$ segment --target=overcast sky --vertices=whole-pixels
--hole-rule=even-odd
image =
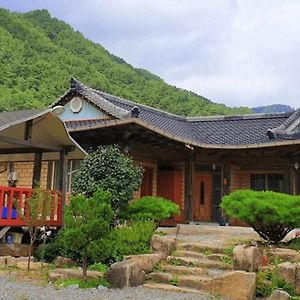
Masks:
[[[294,107],[300,107],[300,57],[300,0],[159,0],[154,1],[144,0],[0,0],[0,6],[15,11],[27,11],[39,8],[48,9],[52,15],[67,22],[75,29],[80,31],[88,38],[101,44],[112,53],[123,58],[133,66],[144,68],[158,75],[169,83],[193,91],[214,101],[224,103],[231,106],[253,106],[277,103],[288,104]]]

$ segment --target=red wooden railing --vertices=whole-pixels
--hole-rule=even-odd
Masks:
[[[10,187],[6,187],[0,186],[0,226],[12,226],[17,227],[22,226],[26,226],[26,221],[20,216],[23,215],[29,218],[29,208],[27,204],[26,199],[30,198],[32,194],[32,188]],[[55,191],[49,191],[51,196],[51,208],[42,225],[51,226],[62,226],[62,196],[61,192]]]

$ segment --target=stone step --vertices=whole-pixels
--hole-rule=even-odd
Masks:
[[[233,269],[232,264],[216,261],[205,258],[198,259],[198,258],[172,256],[168,256],[166,260],[169,264],[177,266],[181,266],[198,267],[205,268],[222,269],[229,270]]]
[[[171,255],[181,257],[188,257],[202,259],[202,258],[206,258],[206,255],[205,254],[193,251],[181,250],[177,250]]]
[[[210,253],[210,251],[212,255],[214,253],[224,254],[224,251],[229,247],[227,247],[223,245],[217,245],[201,243],[177,243],[177,250],[181,250],[192,251],[200,253]]]
[[[193,267],[183,266],[177,266],[166,264],[161,266],[164,272],[173,273],[171,274],[188,275],[208,275],[208,270],[204,268]]]
[[[156,273],[152,273],[146,276],[148,277],[146,278],[157,283],[161,283],[173,285],[183,287],[209,291],[211,286],[212,278],[208,276],[204,275],[177,275],[169,273],[165,273],[157,272]]]
[[[146,283],[148,284],[144,284],[143,287],[156,290],[161,290],[167,292],[183,293],[188,294],[188,293],[192,294],[196,294],[200,295],[205,296],[209,299],[211,299],[211,296],[205,292],[190,288],[181,287],[173,285],[160,283]]]

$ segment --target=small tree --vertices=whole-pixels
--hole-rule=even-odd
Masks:
[[[101,189],[110,191],[112,196],[112,206],[115,211],[126,206],[129,200],[133,199],[133,192],[137,190],[141,184],[142,172],[142,168],[134,165],[132,160],[129,156],[122,153],[118,147],[114,146],[103,146],[86,156],[75,174],[72,186],[73,192],[77,193],[81,193],[89,197],[100,188]]]
[[[97,243],[106,237],[106,236],[110,231],[110,226],[113,216],[113,211],[111,207],[111,195],[108,191],[98,190],[93,195],[91,198],[87,198],[83,195],[77,195],[72,197],[69,206],[65,208],[64,220],[65,226],[60,237],[64,244],[65,250],[70,252],[75,253],[82,265],[83,273],[83,279],[87,280],[87,272],[88,260],[94,256],[95,248],[97,249]]]
[[[25,207],[24,214],[19,208],[18,211],[21,219],[23,219],[29,231],[30,239],[29,253],[27,270],[30,271],[30,265],[33,245],[38,238],[38,234],[41,227],[44,227],[50,216],[51,210],[51,195],[49,191],[45,190],[41,190],[39,187],[33,190],[31,198],[25,199]]]
[[[175,203],[169,200],[165,199],[161,197],[150,196],[146,196],[130,203],[127,208],[123,216],[124,218],[136,220],[151,220],[158,223],[169,218],[173,215],[179,214],[179,206]]]
[[[300,226],[300,196],[296,196],[268,191],[239,190],[223,197],[221,206],[229,217],[235,217],[251,225],[253,228],[262,238],[276,243],[280,241],[292,230]]]

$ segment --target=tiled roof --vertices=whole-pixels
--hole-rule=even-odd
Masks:
[[[224,145],[252,145],[276,142],[267,135],[268,130],[282,126],[286,122],[293,118],[298,111],[290,113],[270,114],[263,114],[236,116],[198,117],[188,118],[190,117],[183,117],[169,113],[140,104],[89,88],[77,81],[73,79],[71,91],[82,95],[99,107],[119,119],[131,118],[133,108],[138,106],[139,110],[138,120],[143,122],[153,128],[157,128],[160,132],[164,132],[169,136],[174,136],[185,141],[189,141],[193,144]],[[67,122],[67,128],[74,130],[80,130],[92,126],[103,125],[104,120],[85,120],[83,121],[75,121]],[[63,104],[68,96],[68,92],[53,105]],[[284,140],[284,137],[275,137],[276,141]]]

